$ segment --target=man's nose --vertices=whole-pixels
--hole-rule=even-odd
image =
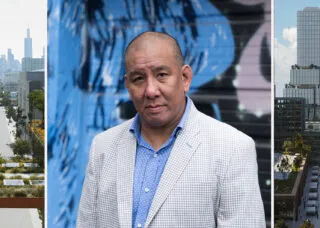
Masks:
[[[147,98],[152,99],[158,96],[159,96],[159,89],[157,81],[153,77],[149,77],[147,81],[145,90],[145,94]]]

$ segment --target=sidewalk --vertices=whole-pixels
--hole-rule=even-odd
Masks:
[[[16,228],[41,228],[41,221],[39,218],[37,209],[18,209],[0,208],[0,215],[1,227]]]

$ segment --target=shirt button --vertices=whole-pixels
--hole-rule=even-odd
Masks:
[[[159,155],[155,153],[153,156],[155,158],[159,157],[157,156]]]
[[[144,190],[146,193],[149,192],[149,188],[146,187]]]
[[[137,223],[137,227],[141,227],[143,226],[139,223],[138,225]]]

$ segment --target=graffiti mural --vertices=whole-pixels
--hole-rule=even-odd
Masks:
[[[252,0],[215,1],[203,0],[169,0],[165,1],[135,0],[114,1],[100,0],[48,0],[48,133],[47,137],[48,149],[48,227],[74,227],[91,141],[96,134],[120,123],[134,116],[135,111],[124,86],[124,73],[123,54],[126,46],[136,35],[149,30],[166,32],[176,38],[180,45],[186,64],[191,65],[194,75],[190,96],[200,110],[213,117],[230,124],[252,136],[256,142],[259,171],[259,180],[265,207],[267,223],[270,227],[271,208],[270,163],[271,155],[270,151],[271,73],[270,46],[271,20],[270,1]]]

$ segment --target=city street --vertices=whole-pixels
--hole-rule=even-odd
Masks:
[[[306,181],[305,188],[304,186],[304,191],[298,211],[298,219],[297,221],[293,221],[291,220],[286,222],[289,226],[291,228],[299,228],[303,221],[307,219],[309,219],[314,225],[314,227],[320,227],[320,221],[319,214],[314,216],[308,215],[306,213],[305,203],[308,199],[309,187],[310,182],[311,184],[312,169],[313,168],[309,167],[307,176]],[[318,187],[317,191],[318,195],[320,194],[320,190]],[[317,207],[319,207],[319,199],[317,199]]]

